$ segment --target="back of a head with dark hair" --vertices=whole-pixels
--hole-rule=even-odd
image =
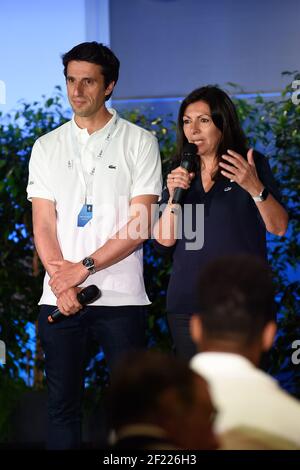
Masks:
[[[104,77],[104,82],[106,89],[112,81],[116,84],[118,80],[120,63],[118,59],[112,51],[106,46],[100,43],[94,42],[85,42],[75,46],[68,52],[62,55],[62,60],[64,67],[64,74],[67,78],[67,69],[69,61],[84,61],[96,64],[100,66]],[[110,98],[111,94],[106,97],[106,101]]]
[[[252,255],[236,255],[221,258],[213,262],[204,269],[199,280],[198,294],[200,306],[199,312],[205,334],[211,339],[236,341],[239,345],[250,344],[258,338],[266,324],[272,321],[276,321],[276,313],[275,294],[271,270],[264,260]]]
[[[222,135],[217,151],[217,160],[220,161],[223,154],[226,154],[228,149],[234,150],[245,157],[247,149],[246,138],[240,124],[235,106],[229,96],[222,90],[215,86],[208,85],[194,90],[182,101],[179,111],[177,126],[177,151],[176,162],[180,161],[183,148],[187,141],[183,131],[183,118],[186,108],[191,104],[199,101],[203,101],[209,105],[213,122],[217,128],[221,131]],[[220,168],[215,176],[220,175]]]
[[[189,369],[187,364],[172,356],[154,351],[138,352],[128,354],[113,372],[111,385],[108,394],[108,411],[112,428],[117,429],[123,426],[133,423],[148,422],[153,422],[159,410],[160,412],[159,400],[164,392],[170,389],[176,390],[179,400],[178,406],[185,408],[191,405],[194,400],[195,375],[193,371]]]

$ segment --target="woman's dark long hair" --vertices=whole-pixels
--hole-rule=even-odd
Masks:
[[[227,94],[222,90],[214,86],[206,86],[193,90],[183,101],[179,110],[177,126],[177,153],[174,160],[174,164],[180,164],[183,149],[184,145],[188,142],[184,134],[183,127],[183,117],[187,106],[198,101],[203,101],[209,105],[211,113],[212,120],[216,127],[221,131],[222,135],[217,151],[217,161],[220,162],[222,154],[226,154],[228,149],[233,150],[242,155],[246,158],[247,148],[246,138],[239,121],[235,106]],[[221,175],[219,167],[212,178],[215,179]]]

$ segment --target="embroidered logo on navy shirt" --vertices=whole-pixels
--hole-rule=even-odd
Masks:
[[[225,188],[224,187],[224,192],[230,191],[232,188],[233,187],[229,186]]]

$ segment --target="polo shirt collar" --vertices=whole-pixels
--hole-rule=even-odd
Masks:
[[[85,144],[89,139],[90,138],[95,136],[99,137],[103,135],[108,132],[109,129],[112,125],[117,114],[116,110],[112,109],[113,108],[108,108],[108,112],[112,115],[112,118],[108,121],[104,127],[94,132],[90,135],[87,130],[87,128],[80,128],[77,124],[75,120],[75,114],[73,114],[71,122],[72,124],[72,128],[74,129],[75,135],[79,143]]]

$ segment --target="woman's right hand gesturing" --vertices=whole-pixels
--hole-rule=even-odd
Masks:
[[[175,188],[179,187],[185,189],[189,189],[192,180],[195,176],[195,173],[190,173],[185,169],[180,166],[179,166],[173,170],[168,174],[167,179],[167,187],[171,198],[173,199],[174,193]]]

